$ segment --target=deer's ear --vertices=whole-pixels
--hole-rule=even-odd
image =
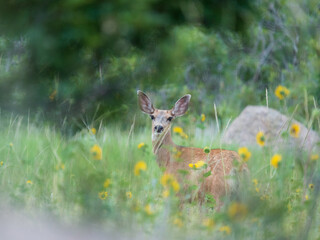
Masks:
[[[139,106],[141,110],[141,111],[147,114],[151,114],[154,113],[154,108],[152,103],[150,99],[146,94],[139,90],[137,91],[138,99]]]
[[[188,105],[190,101],[191,97],[191,96],[189,93],[178,100],[175,104],[172,110],[172,115],[176,116],[176,117],[184,115],[185,113],[188,109]]]

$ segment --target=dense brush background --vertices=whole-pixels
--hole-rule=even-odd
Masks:
[[[166,1],[162,0],[116,1],[79,0],[17,1],[0,1],[0,196],[4,207],[21,210],[32,217],[44,212],[63,224],[77,225],[87,222],[129,233],[141,234],[145,237],[203,239],[221,238],[240,239],[320,239],[320,218],[317,206],[320,180],[317,160],[310,162],[310,156],[318,152],[304,153],[300,149],[283,147],[276,149],[247,145],[252,155],[248,162],[251,173],[242,193],[235,199],[227,199],[221,212],[215,212],[213,199],[208,195],[204,205],[193,202],[181,203],[172,192],[168,198],[163,198],[163,186],[159,183],[162,174],[152,153],[150,119],[138,110],[136,90],[140,89],[150,94],[157,108],[169,110],[180,96],[190,92],[192,96],[189,112],[172,124],[182,127],[189,137],[185,139],[176,134],[173,140],[180,145],[215,148],[220,147],[220,139],[228,122],[233,119],[248,105],[267,105],[290,116],[295,110],[294,118],[319,132],[320,68],[320,6],[317,0],[258,0],[196,1],[192,0]],[[278,84],[290,89],[290,95],[282,102],[273,94]],[[281,154],[283,159],[280,167],[275,170],[270,165],[270,159],[275,152]],[[134,176],[134,166],[139,160],[147,163],[147,169],[138,176]],[[102,148],[102,160],[95,160],[90,150],[96,144]],[[236,217],[230,212],[234,203],[241,203],[246,209]],[[108,196],[103,200],[98,194],[107,190]],[[110,179],[111,185],[104,187],[105,179]],[[234,150],[239,146],[221,146]],[[201,114],[206,114],[206,120],[201,122]],[[146,143],[144,147],[137,149],[140,142]],[[133,197],[127,198],[127,192],[131,192]],[[90,128],[96,128],[95,135]]]

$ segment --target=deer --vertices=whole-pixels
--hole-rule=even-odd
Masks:
[[[170,110],[164,110],[156,109],[148,96],[143,91],[137,90],[138,100],[138,104],[142,112],[150,116],[152,123],[152,149],[159,167],[165,169],[165,173],[170,174],[176,178],[181,185],[188,186],[187,182],[198,185],[198,191],[194,194],[199,201],[203,203],[205,194],[211,194],[216,202],[216,208],[218,211],[223,204],[221,198],[227,195],[237,188],[237,180],[233,178],[239,172],[249,172],[247,165],[241,159],[238,153],[234,151],[222,149],[212,149],[207,153],[201,148],[179,146],[174,143],[171,136],[171,127],[172,123],[175,118],[183,116],[186,112],[190,103],[191,95],[187,94],[180,98]],[[194,164],[200,161],[204,161],[206,165],[202,171],[192,171],[189,164]],[[181,176],[181,171],[188,171],[189,175]],[[204,178],[202,174],[210,172],[208,176]],[[179,160],[177,161],[177,152]]]

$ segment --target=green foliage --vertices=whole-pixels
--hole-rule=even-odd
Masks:
[[[8,97],[14,100],[3,107],[23,111],[27,109],[42,109],[53,120],[64,121],[70,117],[79,120],[85,112],[89,117],[96,112],[96,116],[111,119],[110,114],[126,115],[133,105],[132,98],[137,87],[148,89],[151,84],[156,88],[162,87],[167,79],[171,79],[175,85],[180,84],[182,76],[176,67],[168,65],[185,57],[191,58],[196,57],[196,67],[201,66],[202,56],[206,52],[209,38],[195,26],[202,26],[207,29],[216,28],[224,28],[234,31],[243,32],[253,19],[254,13],[253,4],[249,0],[205,1],[181,0],[173,2],[164,0],[158,1],[143,0],[139,1],[86,1],[62,0],[45,2],[36,0],[31,2],[17,1],[1,1],[0,18],[0,30],[2,34],[0,44],[0,56],[5,58],[6,71],[11,73],[0,76],[0,93],[6,93],[6,98],[0,98],[0,104],[4,103]],[[193,55],[193,46],[201,49],[200,54]],[[13,68],[13,58],[18,58],[18,69]],[[17,45],[21,45],[22,51],[17,51]],[[171,52],[174,46],[176,51]],[[232,19],[227,16],[234,15]],[[181,68],[186,68],[185,63]]]
[[[40,110],[52,120],[60,124],[72,123],[78,130],[84,119],[87,124],[104,119],[109,122],[117,119],[130,120],[137,109],[135,92],[138,88],[155,94],[155,105],[161,108],[170,108],[179,97],[188,92],[193,95],[191,110],[198,115],[204,113],[210,118],[214,118],[213,102],[217,105],[221,128],[224,127],[228,120],[235,117],[246,105],[266,104],[266,88],[268,92],[268,105],[277,109],[282,106],[274,94],[275,87],[280,84],[292,89],[290,97],[286,103],[289,110],[293,110],[298,102],[305,101],[302,92],[307,91],[307,108],[298,108],[298,114],[304,118],[319,99],[319,39],[317,4],[314,0],[304,4],[298,1],[260,1],[229,1],[223,2],[191,1],[170,3],[162,1],[117,2],[99,3],[95,1],[56,1],[43,4],[38,1],[25,3],[21,6],[19,2],[4,2],[0,11],[0,27],[3,31],[0,41],[0,98],[1,108],[25,112]],[[238,23],[246,29],[246,33],[234,31]]]

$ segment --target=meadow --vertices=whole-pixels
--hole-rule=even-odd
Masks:
[[[320,211],[318,207],[320,182],[319,145],[309,152],[304,151],[301,146],[286,144],[299,141],[299,126],[291,125],[279,136],[284,139],[281,144],[274,143],[265,131],[250,135],[258,141],[251,145],[224,145],[222,139],[228,126],[248,105],[267,106],[302,124],[320,134],[320,40],[319,0],[228,0],[224,1],[186,0],[171,1],[161,0],[118,1],[78,0],[65,0],[47,1],[27,1],[2,1],[0,12],[0,238],[12,239],[16,230],[25,234],[33,233],[32,239],[47,239],[51,232],[38,236],[38,229],[60,230],[52,222],[64,227],[64,231],[83,239],[88,239],[81,234],[81,229],[102,233],[100,239],[299,239],[320,239]],[[224,206],[217,212],[214,196],[207,194],[202,204],[193,197],[199,186],[191,183],[187,188],[160,169],[152,152],[150,118],[139,111],[136,93],[138,89],[150,94],[155,106],[162,110],[173,106],[179,96],[191,93],[192,97],[187,115],[174,120],[171,131],[175,144],[201,148],[205,152],[209,148],[222,148],[238,151],[251,173],[241,183],[237,192],[223,199]],[[193,171],[205,170],[206,164],[201,163],[179,173],[186,175]],[[113,237],[102,231],[109,229],[121,235]],[[30,223],[32,230],[20,227],[25,222]],[[58,236],[52,239],[74,239]]]
[[[74,226],[89,223],[108,228],[112,227],[128,234],[143,234],[146,238],[191,239],[316,239],[320,238],[318,201],[319,189],[319,156],[315,153],[305,153],[297,148],[281,146],[277,149],[270,148],[262,143],[240,149],[236,146],[224,146],[219,142],[225,130],[217,131],[216,122],[212,119],[206,118],[204,114],[197,116],[190,113],[173,124],[173,138],[176,143],[186,146],[217,148],[221,147],[240,151],[243,161],[247,162],[250,172],[249,179],[242,184],[237,196],[224,198],[224,205],[220,211],[216,211],[214,197],[206,194],[206,201],[202,204],[196,201],[183,200],[190,196],[177,187],[163,179],[163,169],[159,168],[152,152],[150,119],[141,113],[137,118],[145,127],[136,127],[135,120],[122,127],[114,123],[102,125],[98,122],[83,125],[83,129],[72,136],[67,136],[51,125],[14,114],[8,115],[1,112],[0,123],[0,187],[2,206],[23,210],[32,217],[44,212],[63,224]],[[182,200],[176,194],[182,194]],[[190,168],[190,172],[198,169]]]

